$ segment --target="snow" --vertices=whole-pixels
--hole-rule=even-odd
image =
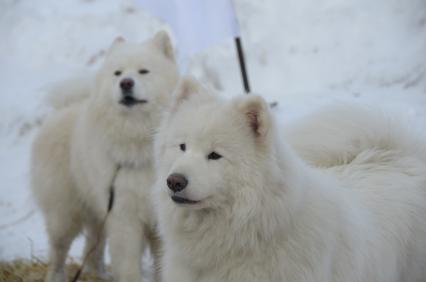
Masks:
[[[283,120],[291,119],[335,100],[361,101],[392,108],[426,123],[426,0],[268,0],[236,0],[235,4],[240,22],[252,90],[270,101],[278,101],[277,115]],[[129,0],[45,0],[41,1],[3,0],[0,4],[0,81],[2,86],[0,108],[0,180],[0,260],[9,260],[20,257],[29,258],[33,256],[45,259],[47,254],[47,242],[42,219],[32,199],[29,187],[29,158],[32,139],[49,110],[44,101],[47,85],[80,72],[95,69],[102,58],[102,51],[119,35],[131,40],[141,41],[166,26],[145,12],[136,2]],[[243,93],[233,40],[220,46],[216,46],[190,60],[190,72],[230,95]],[[82,242],[81,236],[71,249],[71,256],[80,258]]]

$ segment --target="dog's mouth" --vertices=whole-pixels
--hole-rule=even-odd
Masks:
[[[127,107],[131,107],[138,104],[144,104],[148,102],[147,100],[143,99],[137,99],[132,96],[125,96],[120,100],[120,104],[121,104]]]
[[[174,195],[172,195],[171,198],[175,203],[180,204],[196,204],[200,202],[198,201],[191,200],[183,197],[182,197]]]

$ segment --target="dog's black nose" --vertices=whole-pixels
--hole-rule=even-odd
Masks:
[[[169,188],[170,189],[174,192],[178,192],[181,191],[187,187],[188,181],[185,177],[184,175],[175,173],[176,174],[171,174],[167,179],[167,184]]]
[[[121,79],[120,86],[123,91],[129,91],[133,88],[134,84],[134,83],[133,79],[127,78],[126,78],[122,80]]]

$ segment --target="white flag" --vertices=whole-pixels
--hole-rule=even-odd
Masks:
[[[169,24],[176,37],[177,45],[180,57],[186,58],[203,50],[210,46],[221,42],[228,38],[239,36],[239,29],[234,9],[231,0],[138,0],[145,9],[157,16]]]

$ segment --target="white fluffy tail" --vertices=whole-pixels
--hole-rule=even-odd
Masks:
[[[414,121],[402,116],[388,113],[384,111],[379,111],[365,106],[344,104],[339,104],[335,106],[327,107],[319,112],[313,114],[303,118],[291,127],[286,129],[285,137],[301,156],[305,160],[315,165],[325,167],[329,167],[347,163],[363,151],[370,150],[402,151],[426,159],[426,143],[417,129]]]
[[[92,90],[92,86],[94,79],[93,75],[87,75],[85,76],[80,76],[56,83],[50,87],[49,92],[47,96],[47,102],[53,109],[58,110],[63,109],[68,107],[82,102],[88,98]]]

